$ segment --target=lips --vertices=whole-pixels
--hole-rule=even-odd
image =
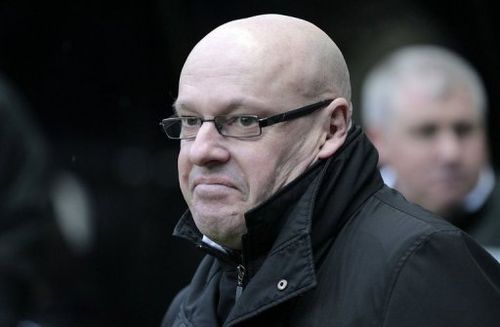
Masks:
[[[205,176],[201,176],[203,177],[198,177],[194,179],[192,186],[193,191],[197,186],[203,185],[206,186],[221,186],[230,188],[237,189],[237,188],[232,181],[227,178],[218,176],[211,176],[209,177]]]
[[[433,175],[432,177],[433,177],[432,181],[435,183],[443,184],[448,185],[452,185],[461,184],[463,180],[467,180],[467,176],[460,172],[456,171],[443,171],[445,172],[440,172]]]
[[[231,181],[226,178],[220,177],[199,177],[194,180],[192,185],[192,195],[194,201],[200,201],[203,203],[209,203],[215,201],[220,204],[231,199],[235,200],[234,196],[237,194],[240,194],[239,189]]]

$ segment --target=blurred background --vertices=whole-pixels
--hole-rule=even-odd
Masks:
[[[177,143],[166,139],[159,127],[158,122],[172,113],[170,107],[177,94],[177,79],[185,58],[197,41],[213,28],[229,20],[261,13],[283,13],[310,20],[331,35],[343,52],[352,74],[353,100],[356,111],[361,80],[371,65],[395,47],[406,44],[429,42],[448,46],[465,56],[483,76],[490,99],[489,129],[494,162],[498,162],[500,153],[498,100],[496,96],[500,82],[500,50],[496,36],[499,25],[492,1],[480,0],[463,3],[442,0],[320,1],[267,0],[263,1],[142,0],[70,1],[0,0],[0,77],[5,87],[0,88],[2,112],[0,129],[0,209],[0,283],[0,293],[14,295],[15,306],[8,296],[0,296],[0,326],[69,326],[159,326],[163,314],[173,296],[189,279],[201,255],[189,243],[171,237],[172,229],[185,207],[177,185],[176,159]],[[22,205],[29,194],[33,200],[29,212]],[[12,287],[21,284],[25,297]]]

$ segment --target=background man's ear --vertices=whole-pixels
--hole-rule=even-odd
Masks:
[[[344,143],[347,136],[351,117],[350,103],[344,98],[337,98],[325,109],[330,118],[327,126],[325,126],[327,130],[326,138],[318,154],[318,158],[325,159],[333,155],[342,145]]]
[[[368,137],[372,143],[373,143],[379,154],[379,165],[383,165],[388,163],[386,149],[385,151],[384,132],[381,128],[366,128],[365,131]]]

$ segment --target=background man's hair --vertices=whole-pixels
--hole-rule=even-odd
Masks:
[[[415,45],[402,48],[394,52],[374,67],[367,76],[363,84],[361,94],[361,110],[363,124],[367,127],[383,126],[390,117],[394,98],[404,86],[413,81],[425,86],[430,91],[432,95],[438,97],[446,92],[461,86],[471,91],[475,107],[481,111],[481,115],[486,116],[487,110],[487,100],[485,88],[481,78],[471,64],[457,54],[445,48],[431,45]]]

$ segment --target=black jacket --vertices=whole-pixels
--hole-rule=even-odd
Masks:
[[[476,211],[467,213],[460,217],[457,226],[468,232],[472,237],[482,245],[500,250],[500,175],[498,172],[494,175],[496,180],[494,188],[483,205]]]
[[[384,186],[377,168],[377,153],[359,128],[353,128],[343,148],[327,161],[318,163],[267,201],[246,214],[248,233],[243,236],[243,248],[240,256],[222,255],[214,251],[202,261],[190,284],[174,299],[163,321],[163,326],[322,326],[353,327],[383,326],[387,327],[418,326],[471,326],[500,327],[500,265],[465,233],[421,208],[408,202],[397,192]],[[200,235],[188,212],[181,219],[173,234],[190,239],[202,248]],[[241,295],[235,300],[239,276],[243,289]],[[237,274],[236,267],[245,274]]]

